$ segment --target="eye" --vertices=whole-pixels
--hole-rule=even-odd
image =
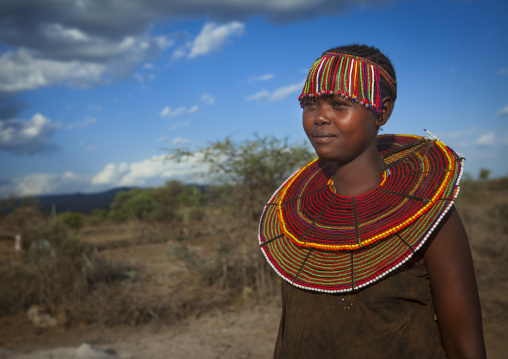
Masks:
[[[340,109],[348,105],[348,104],[342,101],[333,101],[332,106],[335,109]]]
[[[304,108],[308,108],[312,107],[317,106],[317,102],[313,99],[307,99],[303,102],[302,107]]]

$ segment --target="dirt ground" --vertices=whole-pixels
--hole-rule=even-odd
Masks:
[[[280,310],[274,302],[269,305],[236,312],[216,312],[207,314],[199,318],[192,318],[173,326],[159,326],[149,325],[136,327],[104,328],[85,327],[66,330],[55,328],[38,334],[34,331],[20,339],[9,349],[0,349],[0,358],[33,359],[69,359],[81,343],[90,343],[100,349],[113,349],[118,353],[128,354],[131,358],[150,359],[185,358],[192,359],[204,358],[244,359],[268,358],[272,355]],[[25,342],[30,342],[26,349],[22,347]]]
[[[210,313],[198,318],[192,318],[173,326],[148,325],[136,327],[125,327],[107,328],[95,327],[55,328],[45,331],[37,331],[23,318],[11,318],[18,321],[18,327],[25,326],[22,337],[15,338],[8,346],[12,349],[0,349],[0,358],[33,359],[69,359],[81,343],[90,343],[101,349],[112,349],[119,353],[127,354],[132,358],[142,359],[147,358],[158,359],[175,358],[202,359],[213,358],[236,359],[246,358],[255,359],[271,359],[281,307],[274,301],[265,306],[232,312],[220,312]],[[506,341],[508,322],[487,323],[484,327],[488,358],[495,359],[505,358],[508,345]]]

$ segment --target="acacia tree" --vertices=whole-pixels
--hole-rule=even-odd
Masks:
[[[300,167],[316,156],[306,143],[289,143],[287,138],[279,139],[272,136],[261,137],[256,134],[253,139],[249,139],[241,142],[234,142],[230,137],[211,143],[206,147],[193,151],[181,148],[174,150],[167,156],[170,160],[185,161],[192,157],[199,162],[208,166],[207,178],[209,182],[228,185],[230,189],[227,193],[235,208],[254,219],[258,219],[264,205],[275,190],[287,177]]]
[[[483,168],[481,168],[479,172],[478,178],[481,180],[487,180],[491,172],[491,170]]]
[[[114,220],[121,221],[134,217],[141,221],[148,219],[159,208],[159,204],[148,190],[134,189],[127,192],[118,192],[111,206],[111,215]]]
[[[189,186],[176,197],[180,206],[180,213],[182,214],[184,223],[188,222],[190,217],[200,218],[202,215],[202,208],[206,203],[208,199],[206,194],[205,194],[199,189],[193,186]]]

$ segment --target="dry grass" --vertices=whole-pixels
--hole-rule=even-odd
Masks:
[[[94,253],[92,246],[80,241],[70,233],[68,229],[61,222],[48,220],[37,227],[29,229],[24,237],[24,250],[18,259],[2,265],[0,269],[2,280],[0,284],[0,315],[11,314],[27,310],[32,305],[38,305],[53,313],[64,310],[69,311],[72,316],[79,318],[89,317],[81,314],[81,308],[87,307],[91,298],[95,298],[102,288],[107,288],[113,283],[128,279],[127,272],[132,269],[120,263],[115,263],[98,258]]]
[[[184,225],[139,222],[133,221],[120,224],[111,222],[87,225],[78,232],[72,231],[65,227],[62,222],[48,220],[25,235],[25,249],[22,258],[5,261],[1,267],[0,298],[0,316],[24,312],[33,304],[39,305],[53,314],[66,312],[66,324],[82,322],[110,325],[134,325],[161,320],[172,322],[224,307],[258,303],[278,292],[274,276],[261,256],[256,241],[257,224],[250,220],[242,220],[227,211],[209,210],[203,219],[189,221]]]
[[[482,306],[483,319],[486,324],[493,322],[504,322],[508,321],[508,268],[506,264],[508,260],[508,177],[489,181],[467,181],[462,184],[460,194],[456,204],[468,234],[473,256]]]

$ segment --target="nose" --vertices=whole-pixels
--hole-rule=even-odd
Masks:
[[[331,124],[331,119],[329,115],[326,110],[327,109],[323,109],[324,106],[321,106],[316,112],[314,119],[314,124],[319,126],[324,125]]]

